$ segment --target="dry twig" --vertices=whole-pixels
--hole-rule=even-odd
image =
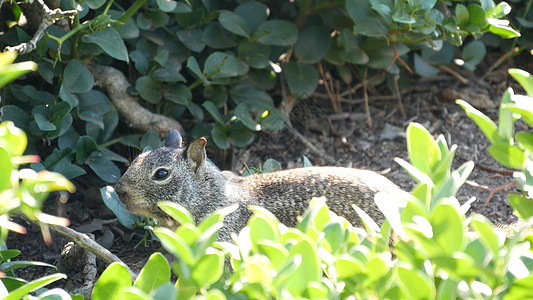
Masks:
[[[36,0],[42,7],[43,12],[42,15],[42,19],[37,30],[31,40],[25,43],[20,44],[15,46],[9,46],[4,49],[4,51],[14,51],[20,54],[25,54],[30,52],[34,50],[38,41],[42,38],[46,31],[46,29],[57,21],[63,19],[70,18],[76,15],[79,12],[76,10],[68,10],[64,11],[58,8],[52,10],[45,4],[43,0]]]

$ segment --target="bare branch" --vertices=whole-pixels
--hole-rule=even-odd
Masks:
[[[9,46],[4,49],[4,51],[14,51],[20,54],[25,54],[30,52],[34,50],[38,41],[42,38],[46,31],[46,29],[57,21],[63,19],[70,18],[76,15],[79,12],[76,10],[68,10],[64,11],[58,8],[53,10],[48,7],[42,0],[36,0],[42,7],[43,14],[41,22],[39,25],[39,27],[31,40],[25,43],[20,44],[15,46]]]

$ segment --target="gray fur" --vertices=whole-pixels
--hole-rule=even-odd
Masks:
[[[245,226],[251,213],[246,207],[251,204],[261,206],[269,210],[284,224],[290,226],[296,225],[298,216],[302,215],[313,197],[325,196],[331,210],[344,217],[356,226],[360,226],[361,222],[351,205],[356,204],[379,224],[385,219],[374,203],[374,195],[379,192],[387,194],[393,199],[406,199],[410,195],[384,177],[370,171],[338,167],[318,167],[302,168],[241,177],[227,171],[222,172],[205,158],[205,138],[193,142],[188,148],[178,147],[163,147],[139,155],[119,181],[115,188],[121,200],[130,212],[147,217],[153,217],[161,226],[176,227],[172,219],[157,207],[156,203],[163,200],[174,201],[188,209],[198,222],[216,210],[237,203],[238,210],[226,217],[224,227],[220,232],[220,240],[228,240],[231,232],[238,232]],[[160,167],[169,171],[169,177],[164,180],[154,180],[153,175]]]

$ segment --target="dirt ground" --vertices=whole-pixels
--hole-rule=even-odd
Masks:
[[[398,157],[408,160],[405,137],[405,129],[409,122],[417,122],[425,126],[435,137],[442,133],[449,145],[458,144],[453,167],[457,168],[469,159],[477,164],[468,180],[487,188],[483,189],[466,185],[461,188],[457,196],[461,203],[476,196],[471,212],[481,213],[489,218],[494,224],[509,224],[517,221],[506,199],[506,193],[512,190],[508,189],[495,194],[483,209],[490,190],[505,186],[513,182],[512,176],[489,156],[486,149],[490,144],[478,128],[454,101],[458,97],[484,108],[484,112],[496,121],[499,100],[506,88],[512,85],[517,93],[522,90],[507,74],[507,68],[516,66],[531,70],[530,64],[524,58],[519,65],[513,61],[491,73],[482,81],[478,80],[497,57],[490,59],[474,73],[459,71],[469,83],[463,83],[447,72],[432,78],[411,77],[409,86],[401,90],[404,117],[401,113],[397,101],[385,85],[369,89],[370,114],[373,126],[369,128],[363,104],[361,88],[351,94],[340,92],[342,113],[335,112],[323,86],[310,98],[299,102],[291,112],[291,121],[295,129],[318,149],[318,153],[309,150],[301,140],[287,130],[259,134],[249,147],[222,152],[212,148],[208,154],[222,169],[231,169],[236,172],[243,172],[243,161],[249,166],[257,166],[269,158],[277,159],[285,169],[302,166],[302,154],[307,156],[314,165],[328,165],[320,153],[333,156],[339,165],[374,170],[382,173],[405,190],[410,190],[414,185],[414,181],[393,159]],[[98,189],[106,184],[90,173],[73,181],[78,190],[66,204],[60,204],[53,196],[47,203],[47,212],[69,218],[73,229],[93,233],[98,241],[124,261],[134,270],[139,270],[152,252],[162,250],[158,243],[151,241],[135,247],[144,236],[144,230],[130,231],[119,225],[114,216],[103,204]],[[25,236],[10,234],[7,247],[23,251],[20,258],[56,264],[66,240],[54,235],[52,245],[44,245],[38,227],[28,225],[29,233]],[[37,278],[51,271],[41,267],[29,267],[19,271],[17,275],[29,280]],[[79,286],[83,281],[79,276],[80,270],[69,270],[69,280],[60,282],[59,286],[69,289]],[[102,262],[98,262],[100,272],[105,266]],[[350,90],[346,86],[343,91]]]

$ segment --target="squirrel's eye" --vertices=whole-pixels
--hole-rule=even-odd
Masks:
[[[153,176],[154,179],[157,180],[162,180],[168,177],[169,173],[169,171],[163,168],[157,169]]]

